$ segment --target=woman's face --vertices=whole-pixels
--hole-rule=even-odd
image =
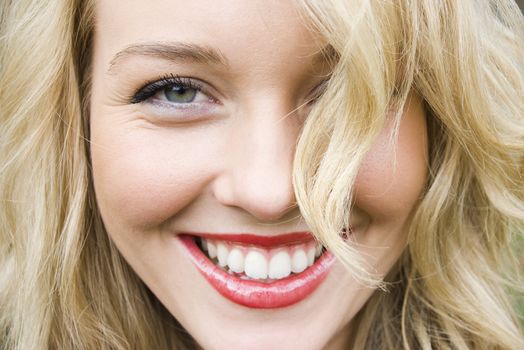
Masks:
[[[267,0],[235,1],[152,1],[106,0],[97,2],[90,125],[93,174],[97,200],[107,232],[131,267],[188,332],[206,349],[302,349],[343,348],[350,321],[374,291],[357,282],[328,252],[314,258],[314,243],[295,203],[291,175],[296,141],[317,88],[326,78],[329,68],[319,53],[323,40],[308,30],[293,1]],[[407,220],[421,193],[426,177],[426,126],[420,100],[414,95],[404,113],[397,146],[389,144],[390,128],[386,127],[362,164],[354,190],[355,204],[351,219],[354,241],[375,273],[386,274],[405,248]]]

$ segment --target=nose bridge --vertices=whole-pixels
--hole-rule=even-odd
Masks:
[[[225,179],[221,182],[222,188],[217,189],[224,204],[241,208],[260,220],[268,221],[279,219],[295,207],[295,199],[292,183],[292,164],[298,131],[296,123],[292,115],[286,115],[290,109],[274,102],[260,103],[247,111],[247,115],[240,116],[241,120],[239,127],[235,128],[230,141],[231,160],[224,174]]]

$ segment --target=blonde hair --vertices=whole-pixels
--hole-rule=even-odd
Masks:
[[[304,16],[330,43],[328,55],[336,60],[329,84],[308,118],[299,142],[294,165],[294,185],[301,212],[318,237],[360,280],[381,286],[357,316],[352,340],[354,348],[407,349],[509,349],[524,348],[522,333],[507,290],[522,292],[513,250],[514,236],[522,234],[524,218],[524,100],[524,21],[516,5],[509,1],[448,1],[428,0],[338,1],[303,1]],[[194,349],[191,338],[130,269],[108,238],[97,210],[89,172],[85,101],[89,100],[89,61],[94,19],[92,1],[70,0],[3,0],[0,7],[0,346],[13,350],[66,348],[83,349]],[[382,284],[366,267],[356,251],[337,234],[348,225],[352,184],[363,156],[384,124],[386,112],[393,108],[398,123],[404,103],[413,89],[425,100],[430,133],[430,175],[425,192],[411,219],[408,248]]]
[[[297,198],[304,216],[323,242],[352,271],[366,272],[357,251],[333,233],[347,227],[351,201],[351,187],[364,153],[382,127],[388,110],[392,107],[398,123],[404,105],[413,89],[425,100],[429,126],[430,174],[424,196],[413,214],[407,248],[402,258],[387,278],[386,292],[376,292],[357,316],[353,344],[356,349],[431,349],[524,349],[524,338],[506,291],[506,287],[522,292],[514,250],[514,236],[523,233],[524,213],[524,20],[516,4],[509,1],[449,1],[413,0],[391,1],[333,1],[303,1],[305,12],[339,59],[326,92],[308,118],[297,150],[295,180]]]

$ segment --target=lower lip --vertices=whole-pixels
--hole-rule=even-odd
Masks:
[[[200,249],[195,242],[193,238],[187,235],[180,235],[178,237],[187,250],[193,262],[199,271],[215,290],[228,299],[233,302],[250,308],[267,309],[279,308],[289,306],[299,302],[303,300],[313,293],[326,277],[336,258],[327,251],[323,253],[321,257],[316,260],[314,264],[301,273],[279,280],[267,283],[250,280],[244,280],[229,274],[222,270],[209,260],[209,259]]]

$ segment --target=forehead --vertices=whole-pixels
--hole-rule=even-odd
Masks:
[[[120,51],[131,45],[150,42],[181,42],[216,48],[220,54],[227,58],[235,68],[254,64],[263,66],[280,65],[287,63],[275,61],[275,56],[307,62],[319,57],[319,48],[323,46],[321,38],[314,34],[293,0],[216,0],[164,1],[98,0],[96,4],[95,50],[104,55],[107,63]]]

